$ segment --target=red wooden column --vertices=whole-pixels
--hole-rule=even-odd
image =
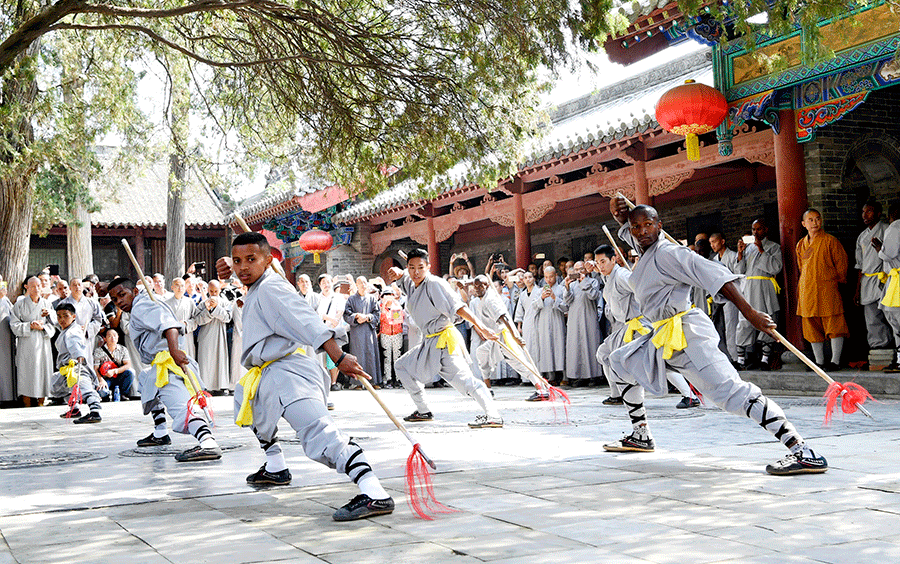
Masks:
[[[646,161],[636,160],[633,165],[635,188],[635,196],[636,204],[651,205],[649,190],[649,183],[646,174]]]
[[[429,256],[429,260],[431,273],[437,276],[440,276],[441,261],[438,243],[437,241],[433,216],[430,215],[426,217],[427,226],[427,249]]]
[[[808,205],[803,147],[796,140],[795,120],[795,110],[779,110],[780,131],[774,135],[774,146],[780,239],[783,254],[785,287],[784,292],[785,305],[784,312],[786,336],[795,346],[802,346],[802,335],[800,318],[796,314],[799,274],[795,250],[801,234],[801,218]]]
[[[513,191],[514,225],[516,264],[517,268],[527,269],[528,265],[531,261],[532,254],[530,236],[530,228],[526,220],[525,212],[523,204],[523,184],[521,178],[516,178],[511,189]]]

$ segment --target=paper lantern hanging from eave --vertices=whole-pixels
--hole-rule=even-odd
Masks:
[[[320,254],[330,250],[333,245],[333,238],[328,232],[317,229],[311,229],[301,235],[298,241],[300,247],[305,251],[314,254],[314,264],[320,264]]]
[[[695,161],[700,160],[698,135],[713,131],[724,119],[728,110],[728,105],[724,96],[716,89],[689,79],[684,84],[673,88],[664,93],[656,105],[655,112],[657,121],[665,130],[686,137],[687,153],[688,160]]]

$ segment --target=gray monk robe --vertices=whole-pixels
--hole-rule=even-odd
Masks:
[[[305,295],[298,292],[299,295],[309,303],[314,310],[318,311],[323,299],[322,295],[311,290]],[[324,363],[324,356],[319,356],[323,353],[316,353],[312,346],[307,346],[303,348],[306,352],[306,355],[311,357],[318,358]],[[329,297],[324,299],[330,299]]]
[[[240,361],[242,351],[243,331],[243,308],[235,301],[232,311],[232,343],[230,357],[231,387],[233,390],[245,371]],[[243,298],[238,299],[243,303]]]
[[[565,367],[567,380],[599,378],[602,374],[600,365],[596,359],[596,351],[600,343],[600,333],[597,315],[597,303],[600,298],[600,284],[596,279],[586,276],[583,280],[571,282],[565,291],[563,301],[568,310],[566,326]]]
[[[233,303],[221,296],[213,298],[218,302],[212,311],[208,310],[205,300],[199,305],[195,314],[195,320],[200,327],[197,340],[197,359],[207,389],[214,390],[230,389],[231,383],[231,376],[227,340],[227,324],[231,321]]]
[[[783,262],[780,245],[765,238],[762,242],[764,252],[760,253],[756,243],[751,244],[746,247],[743,254],[743,260],[736,262],[734,272],[745,275],[742,292],[746,300],[753,308],[768,314],[775,319],[777,313],[780,309],[775,281],[775,277],[782,270]],[[739,316],[736,337],[737,347],[748,347],[754,343],[755,337],[765,343],[773,342],[774,338],[766,333],[756,331],[743,316]]]
[[[894,341],[889,325],[879,304],[884,294],[884,283],[887,279],[887,275],[884,271],[883,259],[879,256],[879,252],[872,246],[872,239],[876,238],[883,243],[888,225],[880,220],[871,229],[866,227],[857,238],[855,254],[856,269],[860,271],[860,304],[863,308],[867,331],[868,343],[870,348],[894,348]]]
[[[632,273],[627,269],[616,264],[606,280],[603,294],[606,304],[606,314],[612,325],[612,331],[597,349],[596,354],[596,359],[603,367],[611,389],[611,397],[618,398],[622,393],[612,377],[612,371],[609,361],[610,354],[624,344],[629,343],[636,337],[651,332],[650,323],[642,316],[629,282]]]
[[[474,329],[469,329],[469,352],[470,358],[477,359],[477,350],[484,342]],[[480,318],[481,304],[481,299],[473,294],[469,297],[468,306],[471,311]],[[480,380],[490,379],[491,373],[484,374],[478,362],[477,361],[472,364],[473,375]]]
[[[891,291],[896,291],[900,286],[900,282],[894,282],[900,279],[900,220],[896,220],[885,230],[882,248],[878,255],[883,261],[883,270],[889,274],[888,282],[885,286],[883,298],[878,303],[891,327],[896,348],[900,349],[900,307],[891,306],[892,300]],[[900,353],[895,352],[895,362],[900,361]]]
[[[726,300],[724,304],[715,301],[712,305],[714,322],[731,360],[736,361],[738,356],[736,337],[737,325],[741,316],[734,304]],[[737,252],[726,248],[721,256],[717,253],[712,252],[711,259],[722,264],[732,272],[737,272]],[[739,286],[743,290],[743,280]]]
[[[397,360],[395,367],[399,379],[410,395],[419,413],[430,413],[424,398],[424,389],[421,383],[430,383],[436,373],[458,391],[473,398],[490,418],[499,418],[499,414],[494,405],[487,386],[473,375],[470,358],[461,335],[454,326],[457,316],[456,312],[465,305],[457,293],[442,279],[430,274],[416,287],[408,274],[404,274],[396,283],[408,297],[407,310],[412,320],[422,333],[421,340]]]
[[[13,305],[5,295],[0,301],[0,402],[13,401],[16,399],[15,385],[14,338],[10,324]]]
[[[361,296],[356,292],[347,299],[342,319],[349,325],[348,333],[350,353],[357,357],[357,361],[372,378],[372,385],[382,385],[380,354],[376,331],[380,321],[380,310],[377,299],[372,295]],[[370,320],[358,323],[354,315],[358,313],[371,316]]]
[[[176,319],[185,324],[184,339],[184,352],[189,356],[193,358],[197,358],[197,351],[194,336],[194,332],[198,327],[197,322],[194,316],[197,311],[197,307],[192,299],[183,295],[175,297],[174,294],[170,297],[163,301],[173,312]]]
[[[541,373],[546,373],[566,370],[566,334],[565,305],[563,298],[565,287],[558,283],[551,288],[555,297],[549,297],[542,300],[540,293],[536,294],[531,304],[532,308],[537,311],[536,327],[538,346],[538,353],[535,360]]]
[[[530,294],[525,288],[521,292],[516,307],[514,317],[514,321],[521,324],[521,334],[523,339],[526,343],[526,347],[534,362],[539,365],[539,347],[537,327],[537,320],[538,310],[531,306],[532,302],[540,298],[541,288],[535,284]]]
[[[19,297],[14,306],[10,321],[11,328],[17,338],[16,347],[17,395],[36,398],[51,397],[51,375],[54,371],[54,360],[52,356],[51,339],[55,332],[55,315],[52,310],[51,301],[40,297],[36,303],[26,295]],[[33,320],[43,322],[43,330],[33,330],[30,325]],[[41,317],[42,309],[46,309],[52,313],[47,317]]]
[[[539,381],[525,365],[513,356],[496,341],[484,341],[477,347],[476,358],[482,374],[489,374],[504,361],[524,380],[525,378],[535,384]],[[476,313],[484,326],[498,334],[504,340],[503,332],[508,331],[505,324],[499,321],[504,315],[509,319],[508,311],[500,296],[490,287],[484,297],[480,298],[478,310]],[[526,360],[518,344],[514,342],[513,351]]]
[[[157,387],[158,381],[157,367],[153,361],[161,362],[169,353],[165,332],[173,328],[179,331],[178,343],[179,349],[183,351],[184,324],[176,319],[170,309],[161,303],[152,301],[145,292],[141,292],[134,299],[129,319],[128,332],[139,355],[131,359],[139,358],[145,367],[138,375],[142,406],[145,415],[164,407],[172,418],[172,428],[175,432],[187,434],[191,432],[186,424],[188,402],[192,396],[182,376],[171,370],[167,371],[167,380],[161,387]],[[203,385],[199,367],[195,359],[188,357],[189,363],[185,369],[185,375],[190,379],[190,389],[194,390],[195,381]],[[204,418],[199,409],[193,408],[191,422]]]

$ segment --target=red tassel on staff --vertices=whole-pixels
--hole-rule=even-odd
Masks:
[[[705,405],[705,402],[702,393],[698,390],[689,382],[688,383],[688,384],[693,393],[696,395],[702,405]]]
[[[82,396],[78,382],[73,388],[68,401],[69,410],[66,414],[66,418],[72,418],[72,412],[82,401]]]
[[[433,513],[447,514],[457,511],[438,502],[435,496],[429,468],[421,451],[419,444],[415,443],[406,463],[406,477],[408,497],[408,501],[415,514],[420,518],[426,520],[434,520]]]
[[[208,391],[202,390],[198,392],[188,400],[185,421],[185,427],[186,429],[192,414],[192,405],[198,405],[209,417],[208,423],[210,427],[215,427],[214,414],[211,407],[208,406],[207,398],[211,397]]]
[[[829,386],[824,395],[826,402],[826,411],[824,421],[826,425],[830,423],[839,396],[841,399],[841,408],[844,413],[849,414],[855,413],[867,399],[875,400],[868,391],[860,385],[852,382],[843,383],[833,382]]]
[[[568,411],[568,407],[571,403],[570,399],[564,390],[549,384],[548,391],[549,402],[561,402],[563,405],[567,424],[570,423]],[[556,414],[554,406],[554,416]]]

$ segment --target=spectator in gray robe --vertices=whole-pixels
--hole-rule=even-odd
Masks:
[[[50,341],[55,332],[56,316],[49,299],[40,297],[41,287],[40,280],[35,276],[30,276],[26,283],[26,294],[19,297],[14,306],[10,320],[12,331],[16,336],[16,367],[17,375],[16,386],[17,394],[23,397],[26,407],[41,405],[43,398],[51,396],[51,376],[54,371],[54,363]]]
[[[521,292],[519,298],[514,316],[514,320],[518,325],[521,334],[526,343],[526,348],[531,356],[533,361],[538,365],[539,349],[537,327],[537,318],[538,310],[530,306],[534,300],[538,299],[541,293],[541,289],[536,283],[534,276],[530,271],[526,271],[522,276],[525,286]]]
[[[731,361],[736,362],[738,355],[736,335],[739,313],[736,306],[728,300],[724,304],[714,301],[712,305],[712,315],[714,323],[721,339],[720,348],[729,355]],[[713,252],[710,258],[726,267],[731,273],[736,273],[737,263],[737,253],[727,247],[725,239],[721,232],[711,233],[709,239],[710,245]],[[734,281],[739,289],[743,289],[743,281]]]
[[[233,306],[230,301],[220,295],[221,285],[217,280],[213,280],[208,283],[209,297],[202,302],[195,313],[195,319],[200,328],[198,335],[197,350],[198,356],[197,360],[205,386],[210,390],[231,390],[231,375],[227,342],[227,324],[232,320],[232,310]]]
[[[172,310],[176,319],[184,324],[184,351],[189,357],[197,359],[197,354],[194,333],[198,326],[195,317],[197,312],[197,308],[193,300],[185,294],[185,280],[181,278],[175,278],[172,283],[172,295],[163,302]]]
[[[372,385],[381,387],[382,383],[382,375],[377,338],[377,330],[380,318],[380,310],[377,297],[367,293],[368,280],[361,276],[356,279],[356,293],[348,297],[343,314],[344,321],[349,325],[348,335],[350,353],[357,357],[357,361],[372,378]]]
[[[0,402],[10,402],[16,399],[15,387],[14,339],[10,323],[13,305],[7,296],[7,288],[6,283],[0,276]]]
[[[780,308],[777,294],[781,291],[774,277],[781,272],[783,265],[781,246],[767,239],[768,228],[762,219],[756,219],[752,225],[754,242],[748,245],[742,241],[738,243],[735,273],[744,274],[743,292],[748,302],[752,307],[769,315],[777,325]],[[759,367],[764,370],[781,367],[779,355],[773,355],[774,338],[769,334],[755,329],[745,318],[741,317],[738,322],[737,334],[738,364],[743,369],[749,368],[753,363],[751,359],[752,349],[757,341],[762,344],[762,354]]]
[[[863,308],[867,332],[867,341],[870,349],[894,348],[894,342],[890,327],[879,304],[884,294],[884,283],[887,279],[887,275],[884,271],[883,260],[879,257],[877,245],[884,241],[884,235],[888,225],[881,220],[882,207],[877,201],[870,201],[863,206],[862,217],[865,228],[857,238],[855,253],[855,267],[859,272],[854,302]]]
[[[596,357],[596,351],[600,344],[600,333],[597,318],[597,302],[600,297],[600,285],[597,280],[586,275],[583,262],[579,261],[574,263],[564,282],[563,306],[568,311],[566,326],[566,357],[565,362],[566,378],[573,387],[582,387],[590,385],[599,385],[602,372]]]
[[[553,385],[559,385],[563,377],[562,373],[565,369],[566,336],[565,305],[563,301],[564,286],[558,283],[556,269],[551,266],[544,268],[544,285],[541,292],[535,300],[531,302],[531,307],[537,311],[536,325],[538,338],[538,355],[535,359],[542,374]]]
[[[322,300],[322,296],[314,291],[313,292],[311,280],[307,274],[302,274],[297,278],[296,285],[299,295],[308,302],[314,310],[317,310]],[[315,358],[321,353],[316,353],[313,347],[305,343],[304,350],[306,351],[306,355]]]

